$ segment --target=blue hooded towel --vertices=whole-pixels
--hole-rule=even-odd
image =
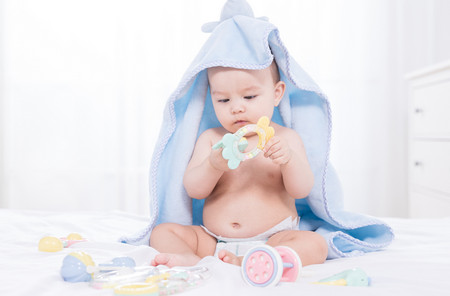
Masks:
[[[393,231],[388,225],[372,217],[349,212],[343,209],[341,188],[336,174],[329,162],[329,155],[331,132],[331,118],[329,102],[320,89],[288,53],[280,38],[277,28],[265,19],[254,18],[252,10],[245,1],[230,0],[224,5],[220,22],[210,23],[203,26],[203,31],[212,31],[210,36],[186,72],[178,86],[167,102],[164,113],[164,120],[153,155],[150,173],[150,225],[136,236],[122,238],[123,242],[133,244],[148,244],[152,229],[158,224],[168,222],[190,225],[202,225],[202,210],[204,201],[190,199],[183,186],[183,174],[192,154],[197,137],[207,129],[220,126],[213,109],[208,87],[206,68],[219,66],[246,69],[263,69],[268,67],[275,58],[278,65],[281,79],[286,83],[286,91],[280,105],[276,108],[272,121],[295,130],[303,140],[309,162],[315,177],[314,187],[307,198],[296,200],[297,210],[301,218],[300,229],[316,231],[326,239],[329,247],[328,258],[347,257],[382,249],[393,240]]]

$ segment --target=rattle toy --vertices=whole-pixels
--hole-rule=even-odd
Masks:
[[[59,238],[47,236],[42,238],[39,242],[38,247],[39,251],[48,252],[56,252],[60,251],[64,248],[70,247],[72,245],[79,242],[83,242],[87,240],[83,238],[79,234],[75,233],[71,233],[65,238]]]
[[[362,269],[358,268],[354,268],[352,269],[346,270],[330,277],[325,278],[313,283],[316,284],[328,285],[351,286],[370,286],[370,279],[367,275]]]
[[[225,134],[221,140],[211,148],[216,149],[223,148],[222,155],[224,159],[228,160],[228,167],[231,169],[236,169],[242,161],[253,158],[261,152],[268,140],[274,136],[274,131],[273,127],[269,126],[270,122],[269,117],[263,116],[258,120],[257,124],[251,124],[244,126],[233,134],[229,133]],[[246,152],[242,152],[247,148],[247,142],[244,136],[251,132],[257,133],[259,139],[256,147],[250,151]]]
[[[295,251],[290,248],[285,246],[273,247],[266,245],[262,245],[250,249],[243,258],[241,269],[244,280],[250,285],[258,287],[267,287],[274,286],[280,282],[295,282],[299,276],[302,265],[300,258]]]
[[[141,266],[137,267],[134,260],[129,257],[121,257],[115,258],[110,262],[96,266],[90,255],[83,252],[74,252],[69,254],[64,258],[60,273],[64,280],[70,282],[89,282],[92,287],[98,289],[114,289],[115,295],[169,295],[183,291],[197,286],[210,276],[208,269],[206,267],[180,268],[174,268],[170,269],[164,266],[152,267],[154,266]]]
[[[169,295],[187,290],[197,286],[204,280],[209,277],[209,272],[207,268],[203,267],[183,268],[176,268],[170,269],[164,266],[153,267],[149,266],[141,266],[127,272],[117,271],[95,275],[91,282],[91,286],[98,289],[113,288],[116,295]]]
[[[95,265],[91,257],[87,254],[83,252],[73,252],[66,256],[63,260],[63,264],[61,268],[60,273],[64,280],[70,282],[86,282],[90,280],[92,276],[91,274],[87,272],[87,267],[90,266],[95,266]]]
[[[142,282],[137,284],[135,283],[131,283],[115,286],[114,289],[115,295],[160,295],[162,296],[175,294],[196,287],[209,277],[209,272],[206,267],[180,268],[169,269],[163,266],[153,267],[153,274],[149,276]]]
[[[64,280],[70,282],[86,282],[90,281],[95,274],[101,272],[105,272],[115,270],[131,269],[136,266],[136,265],[133,259],[129,257],[122,257],[114,258],[111,263],[101,264],[97,267],[89,254],[82,252],[72,252],[63,259],[63,263],[61,268],[60,273]]]
[[[158,286],[154,284],[140,283],[136,283],[134,284],[128,284],[120,286],[114,288],[114,294],[117,295],[121,295],[125,296],[130,295],[153,296],[158,296],[160,295]]]

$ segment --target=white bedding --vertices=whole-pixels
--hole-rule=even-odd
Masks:
[[[380,252],[370,253],[360,257],[330,260],[324,264],[304,267],[305,275],[297,283],[282,283],[272,288],[258,288],[247,286],[243,281],[238,267],[226,264],[213,257],[208,257],[202,260],[199,265],[208,267],[212,276],[201,286],[177,295],[343,295],[450,295],[450,217],[441,219],[429,219],[425,220],[413,219],[384,218],[395,230],[396,238],[392,245]],[[72,283],[64,282],[59,273],[63,258],[72,251],[83,251],[91,255],[96,264],[106,262],[115,257],[129,256],[135,259],[138,265],[147,264],[157,251],[147,246],[134,246],[118,243],[117,240],[121,235],[136,232],[146,226],[148,218],[119,212],[66,212],[62,213],[12,210],[0,209],[0,295],[113,295],[113,290],[95,290],[86,283]],[[370,287],[348,287],[315,285],[310,283],[353,267],[360,267],[370,276],[372,282]],[[79,233],[90,241],[76,244],[59,252],[51,253],[38,251],[38,241],[46,235],[63,237],[73,232]]]

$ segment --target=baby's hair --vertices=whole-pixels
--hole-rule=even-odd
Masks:
[[[274,80],[274,84],[278,83],[280,80],[280,76],[278,66],[275,60],[274,58],[270,66],[270,70],[273,80]]]

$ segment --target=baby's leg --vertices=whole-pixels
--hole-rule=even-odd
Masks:
[[[328,247],[326,242],[324,238],[320,235],[314,232],[310,231],[287,230],[275,234],[267,240],[267,244],[274,247],[279,246],[287,246],[291,248],[296,251],[300,258],[303,266],[322,263],[326,260],[328,252]]]
[[[170,267],[177,266],[191,266],[196,264],[202,258],[209,255],[213,255],[216,247],[216,239],[207,234],[200,226],[186,226],[170,223],[165,223],[157,226],[153,229],[150,240],[150,246],[154,248],[161,253],[156,256],[152,262],[153,266],[162,265],[166,265]]]

